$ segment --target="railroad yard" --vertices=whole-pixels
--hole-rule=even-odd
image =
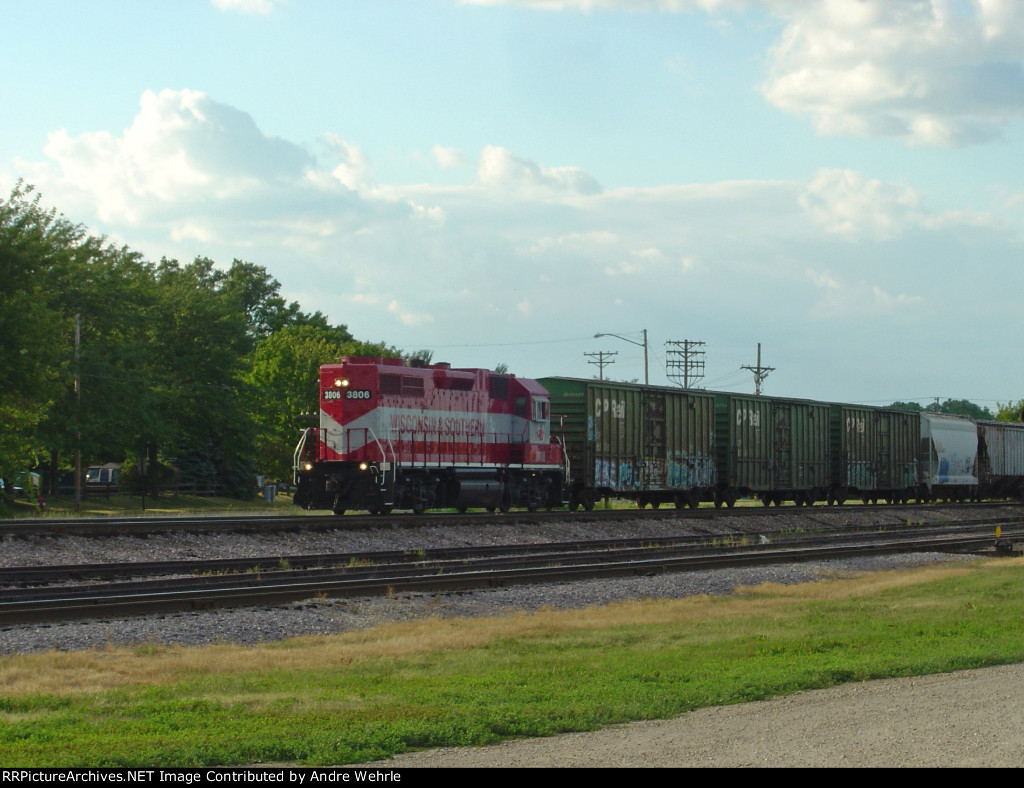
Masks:
[[[122,564],[178,560],[252,559],[264,573],[285,568],[267,564],[266,557],[406,551],[414,555],[458,548],[493,548],[500,545],[562,544],[629,537],[651,541],[673,537],[706,537],[719,546],[777,540],[779,529],[806,535],[821,529],[881,529],[882,534],[908,528],[908,521],[926,516],[929,522],[1002,521],[1019,515],[1018,505],[981,507],[857,507],[759,511],[680,513],[679,517],[621,511],[610,521],[596,521],[577,514],[532,524],[507,517],[472,519],[462,524],[393,525],[391,520],[377,527],[325,529],[326,520],[316,519],[317,528],[284,531],[160,530],[142,534],[94,536],[51,534],[3,536],[0,569],[51,565]],[[327,634],[371,627],[381,623],[431,616],[489,616],[549,607],[565,609],[638,598],[678,598],[696,594],[729,594],[734,588],[768,582],[787,584],[812,581],[844,570],[857,571],[901,567],[951,558],[947,552],[922,551],[869,555],[698,568],[691,571],[643,571],[570,581],[493,584],[489,587],[405,591],[341,596],[314,594],[293,602],[216,609],[171,611],[138,616],[105,614],[99,605],[94,616],[80,620],[6,624],[0,631],[0,652],[8,654],[55,648],[69,650],[100,648],[110,644],[171,643],[189,645],[219,642],[258,643],[311,634]],[[990,528],[983,529],[984,543],[995,542]],[[54,587],[82,581],[57,580]]]

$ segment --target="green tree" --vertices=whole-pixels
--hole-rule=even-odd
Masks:
[[[213,469],[213,477],[194,478],[190,481],[221,484],[228,493],[243,497],[252,494],[255,468],[252,462],[253,425],[246,402],[242,380],[249,343],[245,311],[239,309],[236,295],[223,288],[224,277],[208,258],[199,258],[183,268],[177,261],[164,259],[156,269],[156,296],[148,323],[150,356],[153,373],[153,416],[137,434],[134,448],[150,457],[149,467],[158,468],[156,447],[161,447],[166,458]],[[206,458],[206,465],[194,462],[196,451]]]
[[[897,401],[886,407],[893,409],[909,411],[920,411],[924,410],[924,406],[916,402],[909,402]]]
[[[52,291],[51,270],[69,257],[83,241],[86,232],[52,210],[44,210],[32,187],[19,181],[7,199],[0,202],[0,425],[0,477],[10,479],[15,472],[34,465],[42,446],[35,431],[56,395],[60,359],[67,357],[67,340],[60,332],[50,305]]]
[[[345,326],[289,325],[270,335],[256,347],[247,379],[251,394],[250,406],[257,426],[256,439],[256,459],[259,470],[269,478],[290,478],[292,454],[301,428],[316,423],[319,411],[319,367],[345,356],[366,356],[397,357],[401,355],[398,350],[383,343],[369,343],[356,341]],[[302,415],[311,416],[310,420],[302,421]]]
[[[923,411],[943,414],[968,416],[976,420],[991,420],[995,418],[989,409],[967,400],[961,399],[956,400],[948,399],[940,403],[937,400],[926,406],[916,402],[906,402],[898,401],[887,407],[895,409],[915,411]]]
[[[962,399],[955,400],[947,399],[941,403],[935,411],[939,413],[954,415],[963,415],[968,416],[976,420],[993,420],[994,416],[990,410],[986,407],[980,406],[975,403]]]
[[[1024,398],[1015,402],[1012,401],[1005,404],[997,403],[997,407],[996,420],[1007,422],[1019,422],[1024,421]]]

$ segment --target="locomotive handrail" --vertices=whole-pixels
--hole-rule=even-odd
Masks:
[[[571,465],[568,451],[566,449],[563,439],[558,436],[553,436],[552,439],[560,447],[563,461],[564,473],[564,479],[568,480],[572,478],[571,473]]]
[[[308,439],[310,434],[315,431],[319,441],[319,433],[324,432],[323,428],[313,427],[307,427],[301,431],[300,439],[293,453],[293,484],[298,485],[299,479],[299,473],[302,468],[302,460]]]

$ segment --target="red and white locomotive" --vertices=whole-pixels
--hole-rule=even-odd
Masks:
[[[547,390],[534,380],[478,369],[453,369],[447,364],[428,365],[391,358],[345,357],[320,369],[320,425],[305,430],[295,451],[295,503],[310,509],[331,509],[338,515],[349,509],[381,513],[396,508],[421,512],[428,508],[535,509],[563,504],[566,476],[563,448],[550,440],[550,400]]]

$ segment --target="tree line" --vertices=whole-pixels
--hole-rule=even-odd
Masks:
[[[91,235],[86,228],[43,206],[34,188],[20,181],[0,206],[0,473],[9,494],[15,473],[29,469],[43,470],[48,486],[71,467],[76,449],[81,449],[81,466],[124,460],[130,477],[152,493],[174,473],[180,481],[215,487],[238,498],[253,495],[256,473],[275,479],[290,478],[291,453],[298,436],[297,414],[318,412],[318,367],[342,355],[401,356],[400,351],[383,343],[356,340],[344,325],[331,323],[321,312],[306,312],[280,295],[280,284],[262,266],[236,259],[226,271],[204,256],[185,264],[167,257],[154,264],[128,248]]]
[[[61,472],[73,468],[75,449],[81,450],[81,466],[123,460],[129,482],[153,495],[172,477],[239,497],[252,496],[256,474],[287,480],[299,427],[298,414],[318,412],[318,367],[344,355],[402,356],[394,346],[355,339],[344,324],[332,324],[321,312],[306,312],[280,295],[280,284],[262,266],[236,259],[226,271],[204,256],[185,264],[165,258],[154,264],[127,247],[110,243],[44,206],[34,188],[20,181],[0,206],[0,476],[9,495],[15,474],[30,468],[42,471],[51,494]],[[893,403],[893,407],[1020,421],[1024,400],[999,406],[997,414],[964,400],[947,400],[941,404]],[[430,361],[427,350],[409,355]]]

